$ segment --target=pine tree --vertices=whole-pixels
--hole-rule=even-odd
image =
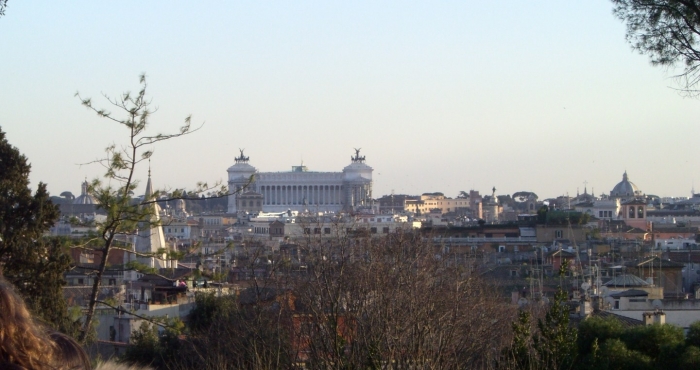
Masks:
[[[0,262],[5,278],[13,284],[35,314],[57,329],[70,333],[72,324],[68,318],[67,310],[62,288],[65,283],[62,275],[70,268],[70,260],[60,240],[47,238],[43,236],[57,220],[59,216],[58,207],[51,202],[45,184],[39,182],[36,192],[32,194],[29,184],[30,165],[26,157],[20,153],[18,149],[9,144],[4,133],[0,130],[0,214]]]
[[[566,304],[566,294],[563,290],[559,289],[555,296],[553,301],[545,315],[544,320],[538,320],[538,334],[534,339],[534,346],[539,358],[541,364],[544,368],[553,369],[571,369],[575,363],[577,356],[577,329],[569,325],[569,310]]]
[[[77,94],[83,106],[96,113],[100,117],[121,125],[128,133],[126,137],[127,143],[122,146],[111,145],[107,147],[105,156],[92,162],[102,164],[106,169],[105,178],[106,184],[96,179],[89,185],[89,192],[97,199],[98,207],[106,211],[106,219],[96,223],[98,238],[93,243],[74,246],[94,250],[100,257],[94,272],[93,284],[79,341],[84,341],[89,334],[96,308],[99,303],[98,296],[109,253],[113,250],[120,249],[137,256],[160,259],[172,258],[177,252],[140,253],[123,246],[139,229],[146,230],[161,225],[155,214],[156,208],[152,206],[159,201],[162,192],[155,191],[150,193],[150,197],[139,200],[131,197],[139,182],[135,173],[138,166],[149,160],[153,152],[153,145],[163,141],[189,134],[196,131],[201,127],[192,128],[190,124],[191,117],[187,117],[183,126],[176,133],[166,134],[152,134],[148,131],[151,114],[155,111],[150,106],[151,101],[146,92],[147,87],[145,75],[140,75],[141,89],[135,94],[127,92],[116,98],[105,97],[117,113],[113,114],[107,110],[95,108],[90,98],[83,98]],[[198,183],[196,189],[189,194],[200,194],[213,188],[204,183]],[[183,191],[177,191],[170,194],[170,199],[184,199]],[[222,197],[228,195],[226,187],[222,186],[215,196]]]

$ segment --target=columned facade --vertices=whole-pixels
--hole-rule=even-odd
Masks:
[[[304,166],[293,166],[291,172],[259,172],[252,166],[248,164],[248,157],[244,157],[242,151],[240,157],[236,158],[236,163],[228,169],[230,194],[228,205],[228,213],[236,213],[240,210],[235,199],[244,191],[252,191],[262,195],[262,208],[264,212],[281,212],[289,210],[317,212],[336,212],[353,210],[359,207],[370,205],[372,193],[372,173],[373,169],[364,163],[364,157],[359,157],[359,150],[356,150],[355,156],[351,157],[351,164],[345,167],[342,172],[318,172],[310,171]]]

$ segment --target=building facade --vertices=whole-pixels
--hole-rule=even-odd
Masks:
[[[437,193],[423,193],[420,197],[420,199],[406,199],[404,205],[404,210],[408,212],[419,213],[424,214],[429,213],[434,210],[439,210],[441,214],[458,211],[460,209],[468,209],[470,205],[470,199],[466,198],[458,198],[454,199],[445,197],[443,193],[435,192]]]
[[[360,155],[357,148],[355,155],[351,157],[351,163],[340,172],[321,172],[309,171],[306,166],[293,166],[290,172],[259,172],[256,168],[249,164],[249,157],[245,157],[242,150],[239,157],[235,158],[236,163],[227,170],[229,187],[228,214],[236,214],[240,211],[246,211],[241,205],[239,197],[249,197],[251,192],[260,193],[262,212],[283,212],[289,210],[295,211],[328,212],[353,211],[360,207],[370,206],[372,195],[372,175],[373,169],[365,163],[365,157]]]

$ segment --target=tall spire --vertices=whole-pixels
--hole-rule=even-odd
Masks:
[[[150,160],[149,161],[148,178],[145,192],[144,196],[144,200],[150,200],[153,195],[153,192],[151,179],[151,175]]]

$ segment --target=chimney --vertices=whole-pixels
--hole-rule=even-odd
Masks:
[[[658,310],[658,309],[653,312],[644,312],[643,315],[643,319],[644,325],[649,325],[658,324],[662,325],[666,323],[665,318],[665,313],[661,310]]]
[[[665,314],[664,312],[660,310],[656,310],[654,313],[654,323],[656,324],[660,324],[662,325],[666,323],[665,319]]]
[[[592,306],[590,300],[586,297],[584,297],[580,302],[580,308],[579,313],[580,317],[585,318],[589,316],[592,312]]]

